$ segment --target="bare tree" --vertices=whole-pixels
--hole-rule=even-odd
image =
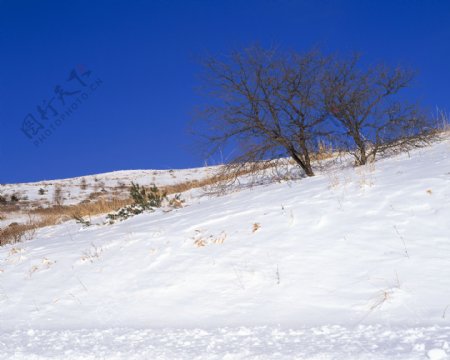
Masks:
[[[80,189],[82,190],[86,190],[87,188],[87,182],[85,178],[82,178],[80,182]]]
[[[253,47],[240,52],[235,52],[224,60],[212,56],[203,62],[206,72],[206,88],[213,99],[202,115],[208,126],[206,138],[212,152],[216,151],[230,143],[237,149],[236,153],[231,162],[237,168],[249,166],[263,160],[273,159],[289,156],[301,167],[307,176],[314,176],[311,160],[311,152],[317,148],[318,140],[329,133],[325,124],[329,116],[320,89],[326,60],[319,52],[313,51],[303,54],[291,52],[282,54],[275,50],[266,50],[259,47]]]
[[[55,184],[53,196],[53,200],[55,205],[58,206],[62,206],[63,202],[63,195],[61,186],[59,184]]]
[[[363,165],[375,159],[376,155],[394,147],[405,147],[417,145],[429,135],[429,119],[422,113],[417,105],[408,103],[398,94],[410,85],[414,74],[410,71],[400,68],[390,68],[380,65],[364,68],[361,64],[360,57],[356,55],[346,59],[335,57],[329,62],[327,71],[322,83],[322,89],[326,105],[330,115],[337,123],[336,130],[344,132],[337,138],[345,149],[353,154],[357,165]]]

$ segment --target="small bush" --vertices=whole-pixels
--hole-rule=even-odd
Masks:
[[[43,195],[48,191],[46,190],[42,188],[41,187],[38,191],[39,195]]]
[[[139,185],[132,182],[130,192],[130,197],[134,203],[124,207],[113,213],[109,213],[107,216],[110,224],[114,223],[117,220],[124,220],[128,218],[142,213],[145,211],[152,211],[156,208],[161,207],[163,201],[167,199],[166,193],[157,188],[154,184],[149,188],[147,189]]]
[[[134,202],[134,205],[139,205],[146,209],[156,208],[161,207],[162,203],[166,198],[166,193],[161,191],[157,188],[154,183],[148,190],[138,184],[132,182],[130,192],[130,196]]]
[[[133,216],[143,213],[146,209],[143,208],[139,205],[131,204],[133,205],[128,205],[122,208],[115,212],[107,214],[107,218],[109,219],[109,223],[112,224],[116,221],[118,220],[120,221],[125,220]]]

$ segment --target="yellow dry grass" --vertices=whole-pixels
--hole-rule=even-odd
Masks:
[[[25,223],[20,224],[14,223],[0,230],[0,246],[11,243],[15,243],[24,240],[30,240],[37,229],[58,224],[65,221],[72,219],[76,216],[86,217],[90,217],[118,210],[122,207],[131,203],[130,199],[122,200],[117,199],[109,200],[101,199],[95,202],[83,203],[74,205],[60,206],[55,206],[47,208],[40,208],[34,209],[28,212],[29,220]]]
[[[317,161],[329,159],[335,156],[336,155],[333,149],[333,146],[329,143],[324,142],[326,141],[321,140],[318,144],[318,151],[311,154],[311,160],[313,161]]]

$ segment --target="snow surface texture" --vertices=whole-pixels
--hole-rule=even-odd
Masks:
[[[259,187],[219,197],[193,197],[183,209],[143,214],[114,225],[98,225],[84,228],[73,222],[42,229],[32,241],[0,247],[0,358],[11,359],[83,358],[142,359],[449,359],[450,333],[450,141],[444,141],[433,146],[355,169],[330,170],[313,178]]]
[[[231,360],[244,359],[298,359],[323,360],[327,359],[358,360],[390,359],[403,360],[427,359],[436,360],[447,359],[446,352],[450,349],[448,338],[450,327],[443,328],[435,327],[402,329],[377,326],[359,326],[353,330],[340,326],[324,326],[310,329],[284,330],[278,327],[234,328],[220,328],[211,330],[193,329],[169,329],[159,330],[139,329],[81,330],[39,330],[15,331],[11,334],[0,335],[0,359],[10,360],[67,359],[93,360],[102,359],[155,359],[184,359],[188,360],[203,359]]]

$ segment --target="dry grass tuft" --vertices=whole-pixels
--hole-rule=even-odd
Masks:
[[[38,224],[31,223],[23,224],[12,223],[7,227],[3,229],[0,229],[0,247],[7,244],[11,244],[19,242],[23,240],[31,240],[34,236],[37,228],[41,226]]]
[[[311,160],[313,161],[317,161],[329,159],[334,157],[336,154],[333,149],[333,146],[329,143],[324,142],[326,141],[320,140],[318,143],[317,148],[318,148],[317,152],[313,152],[311,155]]]
[[[92,217],[93,216],[107,213],[113,211],[115,211],[124,206],[131,204],[132,200],[128,199],[121,200],[117,199],[107,200],[101,199],[95,202],[84,202],[76,205],[56,206],[47,208],[35,209],[30,212],[34,215],[37,215],[48,220],[50,226],[59,222],[71,219],[75,216],[82,216],[80,217],[88,216]]]
[[[224,243],[225,239],[227,238],[227,234],[224,231],[219,234],[215,235],[213,234],[207,235],[203,235],[203,234],[202,230],[196,230],[196,234],[194,235],[193,240],[194,246],[199,247],[204,247],[209,245],[212,244],[220,245]]]
[[[58,224],[62,222],[70,220],[77,216],[86,216],[90,217],[118,210],[122,207],[130,204],[132,201],[128,199],[124,200],[112,199],[114,200],[101,200],[94,202],[82,203],[75,205],[59,206],[55,206],[47,208],[39,208],[29,211],[29,222],[22,224],[13,223],[3,229],[0,229],[0,246],[7,244],[11,244],[19,242],[23,240],[31,240],[34,236],[37,229]]]
[[[240,170],[237,174],[233,173],[231,174],[224,171],[220,171],[216,174],[212,176],[203,179],[197,180],[192,180],[165,186],[161,187],[162,191],[168,195],[182,193],[193,189],[209,187],[213,186],[233,180],[238,176],[246,175],[253,172],[253,170]]]

